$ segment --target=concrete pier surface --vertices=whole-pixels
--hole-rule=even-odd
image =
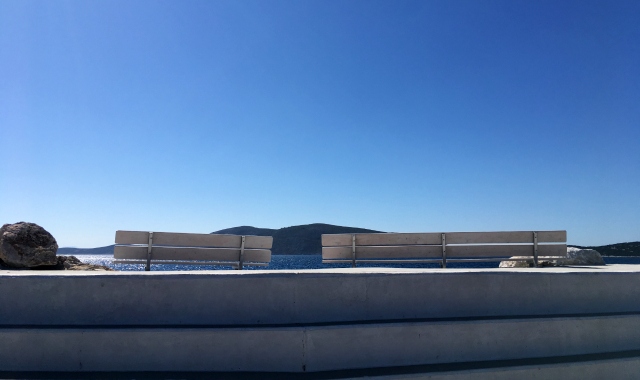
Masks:
[[[450,370],[431,373],[389,374],[390,378],[467,378],[468,368],[454,377],[455,369],[474,363],[561,358],[592,355],[594,359],[537,365],[558,374],[572,367],[574,373],[608,371],[616,367],[627,372],[609,373],[618,379],[640,367],[636,354],[596,361],[599,356],[640,352],[640,265],[609,265],[600,267],[442,269],[351,268],[311,270],[290,270],[139,272],[0,271],[0,372],[150,372],[284,373],[300,375],[422,366],[449,365]],[[476,370],[491,376],[532,367],[525,365]]]

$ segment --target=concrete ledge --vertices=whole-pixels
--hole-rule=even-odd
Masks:
[[[80,379],[84,380],[91,379],[102,380],[159,379],[207,380],[212,378],[231,380],[303,380],[360,379],[364,378],[385,380],[406,379],[457,380],[555,379],[567,380],[574,379],[637,379],[637,375],[640,371],[640,351],[627,351],[607,354],[572,356],[568,357],[502,361],[404,367],[378,368],[363,370],[351,370],[310,373],[256,372],[157,372],[122,372],[14,372],[0,371],[0,379]]]
[[[0,367],[5,371],[134,371],[237,371],[298,372],[302,371],[303,354],[301,332],[296,330],[250,329],[1,329],[0,334]]]
[[[636,266],[610,265],[605,267],[478,269],[414,269],[368,268],[294,271],[131,272],[99,273],[0,271],[0,370],[8,371],[98,372],[103,371],[229,372],[300,373],[522,359],[640,350],[640,267]],[[634,369],[635,361],[624,363]]]
[[[367,378],[379,380],[511,380],[515,379],[522,380],[550,380],[554,379],[565,380],[600,380],[605,379],[628,380],[636,380],[640,371],[640,357],[618,359],[539,365],[522,366],[469,370],[414,374],[375,376],[368,376]]]
[[[427,364],[519,359],[611,352],[622,350],[640,349],[640,334],[630,330],[640,326],[640,315],[634,316],[577,318],[529,319],[392,324],[386,325],[345,326],[309,329],[307,333],[307,370],[312,371],[323,371],[339,369],[403,366]]]
[[[66,272],[0,271],[0,305],[12,305],[0,309],[0,325],[97,325],[180,325],[189,326],[206,325],[275,325],[438,318],[570,315],[633,312],[640,312],[640,270],[637,266],[612,265],[604,267],[507,269],[412,269],[368,268],[291,271],[231,271],[80,273]]]
[[[188,371],[311,372],[366,368],[410,366],[443,363],[455,363],[549,357],[613,352],[625,350],[640,350],[640,315],[573,318],[537,318],[533,319],[406,323],[274,328],[261,327],[249,328],[89,328],[85,329],[19,328],[0,328],[0,367],[5,371]]]

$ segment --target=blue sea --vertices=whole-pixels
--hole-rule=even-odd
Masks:
[[[272,261],[268,267],[245,267],[250,270],[261,269],[279,270],[288,269],[312,269],[335,268],[343,268],[350,267],[350,264],[322,264],[322,260],[320,255],[272,255]],[[77,255],[78,259],[85,263],[103,265],[108,266],[116,270],[123,271],[144,271],[144,265],[132,264],[113,264],[113,256],[109,255]],[[152,265],[151,270],[156,271],[191,270],[204,270],[231,269],[231,267],[216,266],[208,265],[199,266],[189,265]],[[359,267],[388,267],[390,266],[404,268],[438,268],[438,264],[375,264],[358,264]],[[447,266],[450,268],[497,268],[500,262],[474,263],[459,263],[449,262]],[[604,257],[606,264],[640,264],[640,257]]]

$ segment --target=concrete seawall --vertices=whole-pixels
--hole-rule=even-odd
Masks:
[[[0,271],[0,370],[5,371],[239,371],[293,373],[542,358],[640,351],[640,267],[612,265],[605,267],[509,269],[412,269],[366,268],[292,271],[123,272],[115,273],[84,272]],[[627,367],[637,362],[626,358]]]

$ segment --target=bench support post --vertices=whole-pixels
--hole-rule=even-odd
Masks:
[[[153,242],[153,232],[149,232],[148,245],[147,260],[146,264],[145,271],[150,271],[151,257],[152,248]]]
[[[441,234],[442,246],[442,257],[441,268],[446,268],[446,258],[447,260],[446,251],[446,234],[444,233]]]
[[[245,247],[245,242],[246,236],[242,236],[241,239],[241,245],[239,255],[239,260],[237,269],[240,270],[244,269],[243,268],[243,258]]]
[[[534,231],[533,234],[534,246],[533,259],[534,267],[538,267],[538,241],[537,232]]]
[[[354,234],[352,234],[352,267],[355,268],[356,266],[356,245],[355,247],[356,241],[356,235]]]

